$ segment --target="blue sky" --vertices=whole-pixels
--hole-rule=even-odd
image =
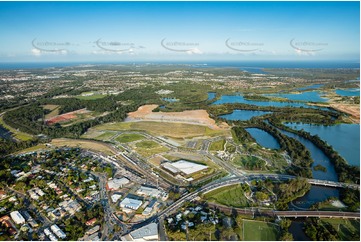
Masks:
[[[336,60],[359,61],[360,43],[360,2],[34,2],[0,2],[0,62],[48,61],[111,61],[208,60]]]

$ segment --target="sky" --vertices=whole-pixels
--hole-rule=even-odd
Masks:
[[[181,61],[202,60],[304,60],[359,61],[360,51],[360,2],[355,2],[0,2],[0,62],[38,62],[57,61],[61,62],[80,61],[156,61],[177,60]]]

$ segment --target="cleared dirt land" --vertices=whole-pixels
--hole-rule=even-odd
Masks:
[[[59,147],[65,146],[72,147],[78,147],[95,151],[98,151],[108,155],[113,155],[117,152],[115,152],[108,146],[103,143],[94,141],[81,140],[71,139],[59,138],[61,139],[53,139],[51,143],[53,145]]]
[[[151,112],[159,105],[145,105],[140,107],[137,111],[129,113],[126,121],[130,122],[142,120],[147,121],[151,121],[174,122],[189,123],[196,124],[205,125],[215,130],[220,130],[229,128],[226,123],[222,123],[221,125],[217,125],[215,121],[209,117],[209,115],[206,110],[194,110],[179,112]]]
[[[346,113],[351,115],[354,122],[359,123],[360,121],[360,106],[357,104],[331,104],[330,106],[335,109]]]
[[[85,109],[81,109],[79,110],[75,110],[77,111],[70,112],[60,115],[55,116],[49,119],[47,119],[45,120],[48,125],[51,125],[55,123],[65,122],[71,120],[72,120],[78,117],[77,115],[91,112]]]

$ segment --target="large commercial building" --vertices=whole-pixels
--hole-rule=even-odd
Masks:
[[[166,170],[174,175],[181,174],[186,176],[194,173],[197,172],[204,170],[208,168],[208,166],[192,162],[185,160],[179,160],[175,162],[167,162],[160,165]]]
[[[25,220],[23,216],[17,211],[14,211],[10,213],[10,215],[13,221],[17,224],[24,224],[25,222]]]

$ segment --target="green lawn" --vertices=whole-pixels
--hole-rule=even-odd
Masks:
[[[222,139],[211,143],[210,147],[209,148],[210,151],[223,151],[224,149],[225,141],[226,140]]]
[[[359,237],[356,236],[360,234],[360,220],[334,218],[328,219],[324,218],[326,219],[321,219],[322,223],[328,223],[332,225],[335,229],[339,233],[340,239],[345,241],[354,240],[352,241],[358,240]]]
[[[102,134],[96,137],[95,138],[95,139],[100,140],[108,140],[116,134],[113,132],[105,131],[107,132],[105,132]]]
[[[243,236],[244,236],[243,240],[248,241],[275,241],[278,239],[279,231],[279,227],[273,223],[269,223],[260,221],[248,220],[243,220]]]
[[[144,136],[139,134],[122,134],[118,136],[115,140],[121,143],[125,143],[132,142],[139,140],[144,139]]]
[[[244,207],[249,206],[248,200],[247,199],[244,194],[244,192],[241,186],[239,185],[230,185],[232,186],[224,187],[220,188],[205,194],[204,198],[212,202],[214,202],[228,206],[235,207]]]
[[[77,98],[83,100],[94,100],[103,98],[107,95],[99,94],[95,94],[88,96],[84,96],[80,95],[75,98]],[[85,94],[87,93],[82,93]]]

